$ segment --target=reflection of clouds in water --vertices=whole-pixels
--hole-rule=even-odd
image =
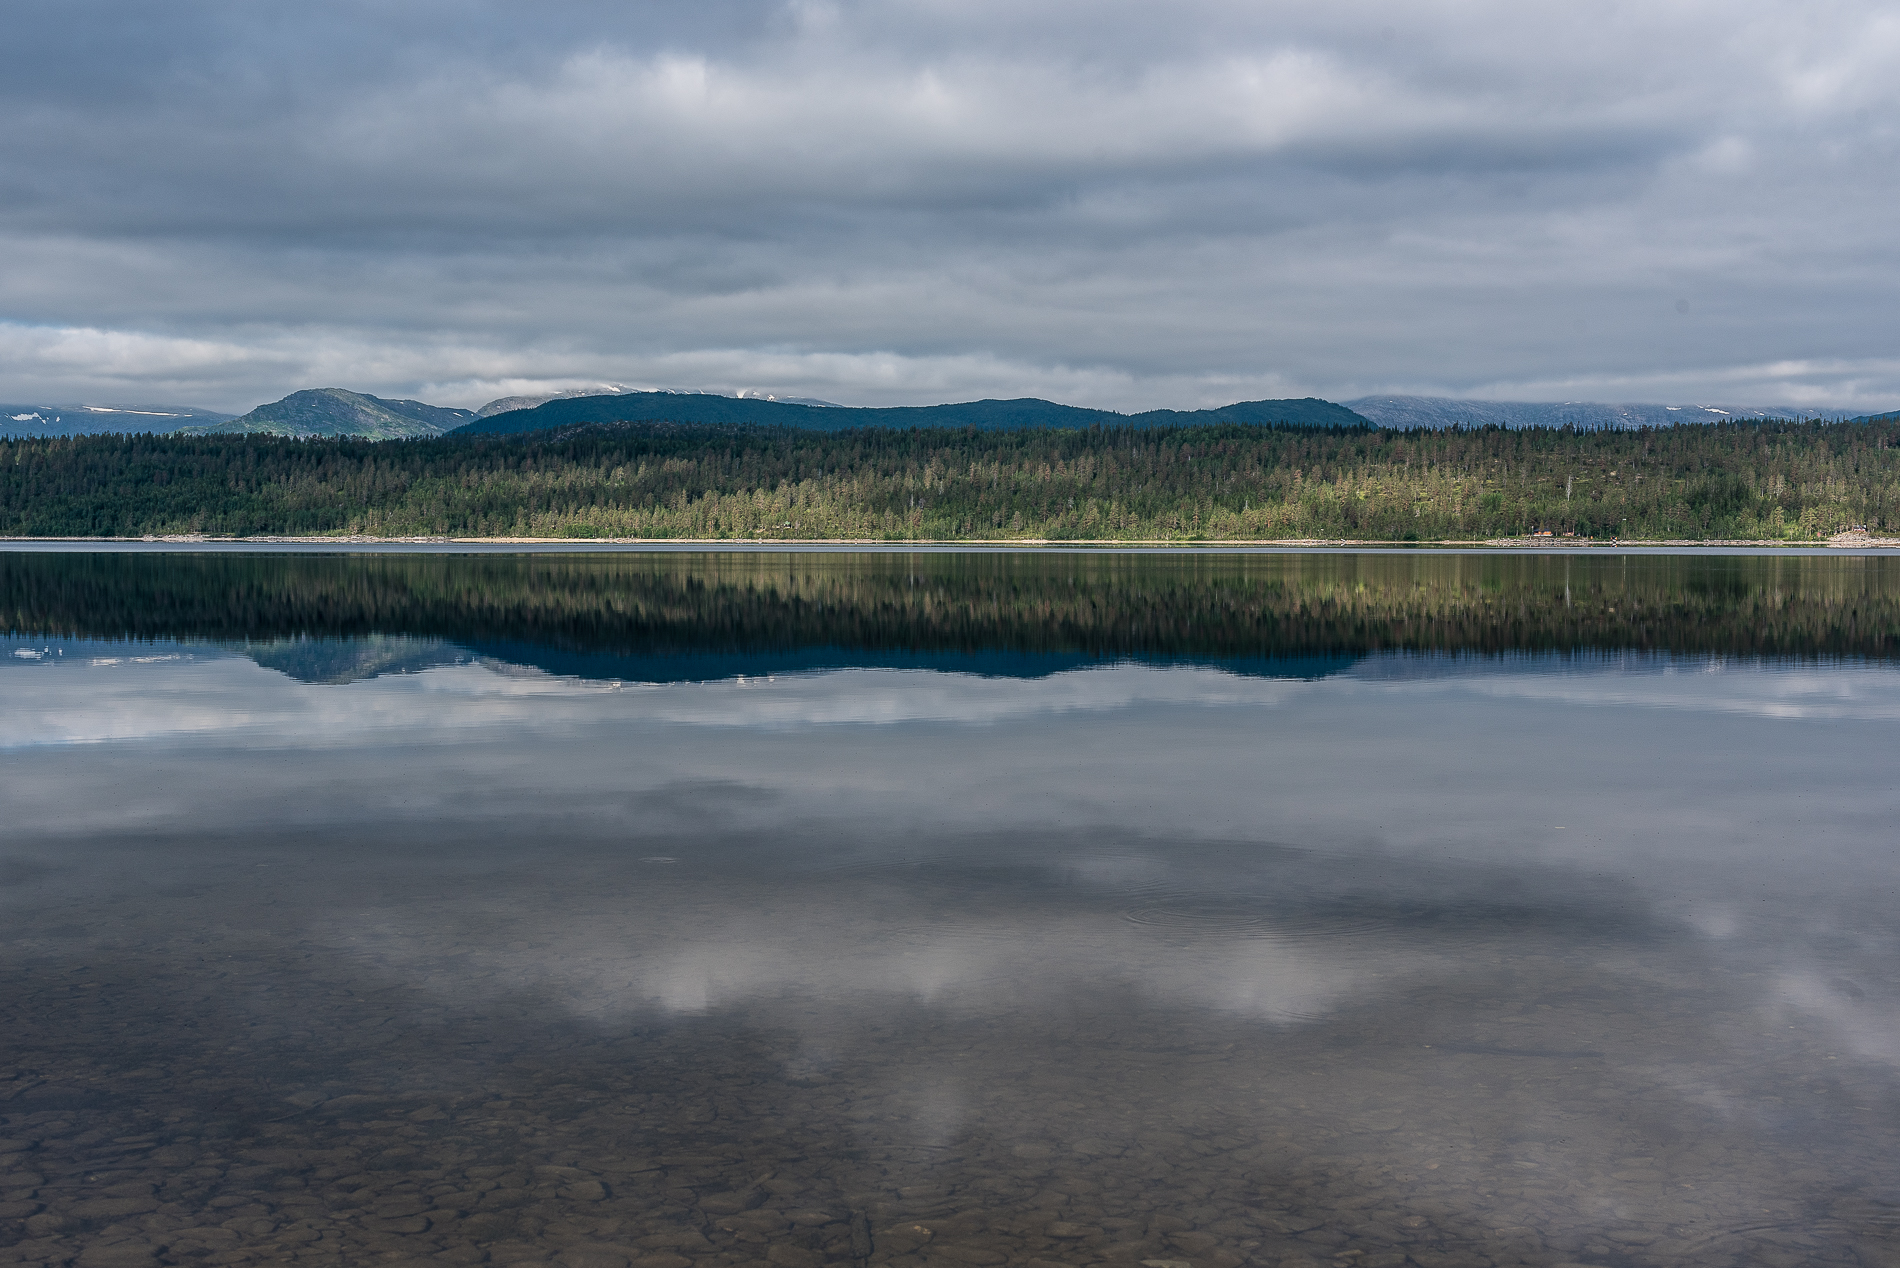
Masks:
[[[1847,1049],[1857,1055],[1900,1066],[1900,1007],[1890,1000],[1874,998],[1872,992],[1857,981],[1841,976],[1828,977],[1813,971],[1800,970],[1779,973],[1770,990],[1770,998],[1787,1010],[1822,1021]]]
[[[1036,1010],[1101,993],[1132,990],[1165,1005],[1209,1008],[1278,1023],[1314,1018],[1359,989],[1385,988],[1425,966],[1414,948],[1349,943],[1292,945],[1267,937],[1189,941],[1142,934],[1113,912],[1067,917],[1032,908],[1014,921],[968,914],[955,928],[919,933],[901,920],[868,925],[850,906],[805,902],[788,918],[730,910],[686,924],[651,911],[611,918],[569,918],[560,932],[544,931],[541,946],[506,950],[457,938],[449,929],[346,922],[334,935],[396,976],[449,996],[522,995],[550,1001],[572,1015],[612,1024],[645,1012],[695,1014],[718,1010],[786,1007],[808,1020],[815,1005],[829,1025],[861,1010],[893,1004],[920,1005],[959,1015]]]
[[[645,716],[669,722],[764,728],[850,724],[888,724],[920,721],[965,724],[993,723],[1031,715],[1104,711],[1153,704],[1204,706],[1277,704],[1309,687],[1299,681],[1252,678],[1212,669],[1166,668],[1130,665],[1072,670],[1037,679],[1009,679],[915,670],[855,670],[746,683],[695,684],[678,693],[659,688]]]
[[[899,1114],[906,1120],[904,1134],[912,1145],[939,1149],[952,1143],[969,1112],[969,1096],[959,1077],[952,1072],[924,1067],[909,1074],[894,1091]],[[875,1138],[872,1124],[860,1124],[862,1134]]]
[[[1381,680],[1376,669],[1329,683],[1252,677],[1214,668],[1108,665],[1024,680],[925,670],[859,669],[697,683],[614,683],[558,677],[505,665],[453,665],[339,685],[299,683],[234,656],[109,659],[60,665],[58,672],[13,674],[1,681],[0,749],[182,737],[242,739],[252,745],[297,748],[464,739],[484,729],[543,732],[586,725],[636,722],[757,729],[926,722],[981,725],[1069,713],[1103,713],[1145,706],[1279,706],[1326,690],[1406,696],[1422,692],[1598,707],[1637,707],[1782,719],[1900,720],[1900,673],[1884,667],[1695,663],[1580,665],[1503,660],[1383,661],[1411,666],[1413,675]]]
[[[1734,937],[1741,929],[1741,919],[1731,906],[1716,904],[1691,903],[1681,914],[1684,921],[1705,937],[1719,940]]]
[[[1123,709],[1143,704],[1273,705],[1309,687],[1299,681],[1249,678],[1213,669],[1112,666],[1069,671],[1035,679],[1009,679],[923,670],[851,670],[703,683],[617,684],[477,665],[445,667],[340,685],[298,683],[235,658],[135,667],[119,663],[5,681],[6,712],[0,719],[0,749],[185,736],[213,739],[225,733],[276,747],[317,747],[427,738],[463,739],[479,728],[546,729],[613,721],[757,728],[933,722],[979,725],[1038,715]]]
[[[1117,855],[1103,854],[1097,856],[1068,860],[1063,864],[1076,879],[1086,884],[1136,891],[1165,883],[1173,877],[1173,870],[1160,860],[1149,856],[1130,854]]]
[[[1900,721],[1900,669],[1882,665],[1816,665],[1681,659],[1577,661],[1507,657],[1493,661],[1445,660],[1439,673],[1423,672],[1381,685],[1400,690],[1460,691],[1487,697],[1598,707],[1636,707],[1694,713],[1738,714],[1774,719]],[[1369,666],[1361,675],[1377,681],[1377,666]]]
[[[12,836],[79,842],[86,831],[200,834],[250,842],[306,825],[312,839],[383,839],[391,868],[376,900],[287,890],[311,923],[440,998],[525,997],[604,1024],[645,1015],[770,1014],[809,1042],[801,1067],[821,1071],[840,1028],[881,1009],[1037,1015],[1116,996],[1287,1026],[1454,980],[1460,929],[1515,929],[1559,949],[1616,944],[1699,973],[1697,957],[1783,974],[1806,960],[1813,912],[1838,910],[1837,894],[1890,883],[1891,788],[1880,746],[1900,695],[1900,676],[1882,668],[1727,667],[1711,673],[1498,664],[1435,678],[1273,681],[1206,669],[1106,666],[1022,681],[899,669],[627,687],[465,665],[339,686],[306,686],[236,659],[20,671],[0,684]],[[1890,1061],[1900,1048],[1890,1014],[1827,989],[1827,972],[1769,992],[1839,1030],[1850,1050]],[[513,898],[479,868],[540,856],[550,876],[598,865],[598,893]],[[1011,850],[1035,877],[963,893],[941,912],[919,908],[913,866],[961,874],[1004,865]],[[1320,877],[1249,858],[1272,839],[1306,845]],[[958,832],[1007,837],[988,859],[975,859]],[[1581,883],[1601,874],[1623,887],[1576,907]],[[1849,718],[1827,727],[1788,727],[1793,716]],[[719,833],[757,834],[722,854]],[[776,868],[784,884],[766,893],[754,881]],[[1240,912],[1249,892],[1277,902]],[[1688,1077],[1684,1097],[1714,1096]]]
[[[577,712],[559,705],[606,694],[606,685],[491,672],[475,667],[458,667],[339,685],[305,685],[236,657],[205,657],[164,663],[63,666],[58,674],[18,675],[0,682],[7,708],[0,718],[0,749],[155,739],[239,740],[261,747],[317,747],[414,740],[433,734],[453,735],[480,727],[563,726],[578,720]]]
[[[1127,995],[1157,1004],[1283,1023],[1316,1018],[1349,999],[1439,969],[1446,912],[1549,911],[1573,903],[1552,928],[1626,924],[1630,892],[1616,885],[1579,899],[1577,883],[1532,873],[1501,885],[1490,869],[1428,867],[1253,843],[1198,844],[1112,833],[1003,833],[981,838],[925,833],[880,852],[875,827],[782,823],[776,831],[705,834],[689,856],[588,850],[549,873],[569,878],[557,897],[542,888],[539,869],[486,880],[477,866],[459,876],[396,865],[377,888],[393,902],[410,892],[417,901],[371,912],[344,906],[318,918],[325,941],[352,947],[394,978],[424,984],[444,995],[508,996],[556,1002],[565,1013],[610,1023],[645,1013],[696,1014],[733,1008],[838,1020],[890,1007],[924,1007],[946,1015],[1040,1015],[1084,1000]],[[672,800],[721,797],[718,788],[667,789]]]
[[[625,843],[642,855],[691,856],[682,834],[719,828],[834,825],[857,857],[900,854],[915,833],[1060,831],[1090,825],[1177,839],[1275,839],[1311,848],[1616,867],[1713,937],[1733,926],[1720,912],[1759,914],[1746,893],[1793,866],[1819,883],[1865,884],[1850,867],[1891,874],[1892,858],[1874,851],[1897,805],[1880,756],[1885,724],[1851,721],[1792,734],[1786,721],[1621,705],[1633,676],[1607,673],[1603,709],[1553,710],[1548,700],[1493,693],[1485,676],[1391,683],[1258,681],[1212,670],[1100,667],[1037,680],[998,680],[923,671],[852,671],[747,683],[674,684],[613,693],[602,685],[461,666],[337,687],[300,685],[241,661],[147,666],[94,692],[83,671],[26,672],[6,689],[0,737],[11,749],[6,789],[14,837],[132,830],[235,835],[402,824],[423,840],[450,833],[477,847],[534,823],[563,838]],[[1065,864],[1077,874],[1141,888],[1146,857],[1081,851]],[[820,736],[799,733],[789,717],[839,719],[851,712],[908,725],[831,726]],[[1676,676],[1728,698],[1755,670]],[[1888,690],[1900,676],[1866,670],[1868,689]],[[1798,862],[1784,848],[1792,839],[1811,843]]]

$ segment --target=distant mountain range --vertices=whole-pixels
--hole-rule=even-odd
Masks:
[[[485,418],[501,413],[532,408],[553,400],[582,397],[639,394],[645,391],[615,384],[602,384],[540,394],[503,397],[489,402],[476,411],[477,417]],[[814,398],[796,397],[783,397],[740,392],[739,399],[751,398],[820,407],[843,408],[835,403]],[[724,395],[720,393],[689,390],[671,390],[661,389],[659,395]]]
[[[279,401],[263,405],[236,419],[178,428],[181,435],[271,434],[294,437],[349,436],[371,439],[435,437],[477,418],[473,411],[435,406],[412,400],[390,400],[334,388],[297,391]]]
[[[1815,416],[1812,412],[1780,407],[1753,407],[1698,405],[1610,404],[1587,402],[1509,402],[1413,396],[1369,396],[1346,402],[1346,406],[1379,426],[1400,429],[1493,425],[1508,428],[1575,426],[1582,429],[1654,427],[1672,426],[1688,422],[1710,422]]]
[[[159,405],[15,405],[0,405],[0,437],[36,437],[139,432],[167,433],[192,425],[220,423],[232,419],[234,415],[195,407]]]
[[[615,384],[602,384],[589,387],[568,389],[556,392],[533,395],[522,395],[503,397],[489,402],[475,411],[476,417],[485,418],[497,414],[532,408],[556,399],[623,394],[633,390]]]
[[[1225,422],[1306,426],[1367,426],[1369,421],[1345,407],[1315,398],[1247,402],[1199,411],[1160,410],[1128,414],[1063,405],[1035,398],[992,400],[918,407],[859,408],[750,397],[738,398],[699,393],[626,392],[613,395],[554,399],[533,408],[496,413],[457,428],[457,435],[522,433],[587,423],[646,422],[800,427],[827,431],[862,427],[1015,429],[1105,426],[1178,426]]]
[[[1457,426],[1620,428],[1792,417],[1840,417],[1778,407],[1485,401],[1413,396],[1369,396],[1338,404],[1314,398],[1256,401],[1194,411],[1158,410],[1129,414],[1064,405],[1033,397],[915,407],[853,408],[811,398],[629,389],[616,383],[543,394],[502,397],[472,411],[328,388],[298,391],[240,417],[190,406],[0,405],[0,436],[50,436],[142,431],[196,435],[269,434],[297,437],[350,436],[371,439],[422,438],[448,434],[513,434],[595,422],[656,422],[803,427],[830,430],[860,427],[974,427],[982,430],[1103,426],[1168,427],[1222,422],[1436,429]],[[1867,421],[1888,415],[1863,415],[1846,421]]]

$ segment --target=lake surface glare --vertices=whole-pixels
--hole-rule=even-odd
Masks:
[[[551,1263],[573,1268],[1066,1268],[1442,1268],[1453,1265],[1900,1265],[1900,558],[1510,555],[773,554],[357,556],[0,553],[0,1265]]]

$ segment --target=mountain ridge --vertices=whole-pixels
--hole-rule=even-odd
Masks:
[[[180,435],[270,434],[292,437],[347,436],[370,439],[402,439],[440,436],[476,418],[473,411],[436,406],[413,400],[390,400],[337,388],[299,390],[229,421],[179,428]]]
[[[170,405],[0,404],[0,437],[45,437],[146,432],[166,435],[188,426],[214,424],[232,419],[235,415],[191,406]]]
[[[753,426],[786,426],[826,431],[871,427],[1006,430],[1103,426],[1167,427],[1215,423],[1278,423],[1301,427],[1370,427],[1369,420],[1340,405],[1314,398],[1241,402],[1217,408],[1191,411],[1155,410],[1132,414],[1065,405],[1036,398],[993,399],[927,406],[859,407],[685,393],[623,392],[600,396],[558,398],[534,407],[492,414],[454,429],[456,436],[530,433],[589,423],[653,422]]]
[[[543,431],[589,423],[659,422],[836,430],[856,427],[1018,429],[1104,426],[1163,427],[1229,422],[1310,427],[1372,427],[1401,430],[1465,427],[1620,429],[1712,422],[1827,417],[1851,423],[1875,423],[1896,417],[1892,410],[1852,416],[1774,407],[1503,401],[1399,395],[1367,396],[1341,402],[1307,398],[1242,402],[1199,410],[1161,409],[1130,413],[1067,405],[1032,397],[972,401],[925,406],[853,407],[816,399],[673,389],[646,390],[607,383],[557,392],[497,398],[474,410],[436,406],[418,400],[382,398],[339,388],[303,389],[238,416],[189,405],[0,405],[0,439],[127,433],[412,439],[449,434],[496,435]]]
[[[1771,419],[1799,419],[1816,416],[1815,412],[1781,407],[1647,404],[1641,403],[1492,401],[1461,398],[1396,395],[1359,397],[1342,403],[1381,427],[1399,429],[1495,426],[1510,428],[1574,426],[1583,429],[1675,426],[1687,422],[1752,421]],[[1838,410],[1827,417],[1840,417]]]

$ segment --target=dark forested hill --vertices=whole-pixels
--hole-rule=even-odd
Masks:
[[[812,405],[760,399],[684,393],[628,392],[605,395],[553,400],[533,408],[495,414],[456,428],[459,434],[497,434],[542,431],[584,423],[654,422],[841,430],[861,428],[973,428],[981,430],[1107,426],[1142,427],[1202,425],[1223,422],[1319,427],[1366,426],[1367,420],[1341,406],[1315,398],[1247,402],[1201,411],[1158,410],[1131,415],[1059,404],[1039,399],[989,400],[921,407],[867,408]]]
[[[1861,524],[1877,531],[1900,528],[1900,420],[1866,424],[1720,424],[1637,431],[1502,430],[1411,432],[1239,425],[1071,430],[865,429],[841,432],[647,424],[591,425],[523,436],[463,436],[387,442],[240,437],[120,436],[0,441],[0,535],[323,534],[667,538],[1188,540],[1247,539],[1475,540],[1545,529],[1599,537],[1812,540]]]

